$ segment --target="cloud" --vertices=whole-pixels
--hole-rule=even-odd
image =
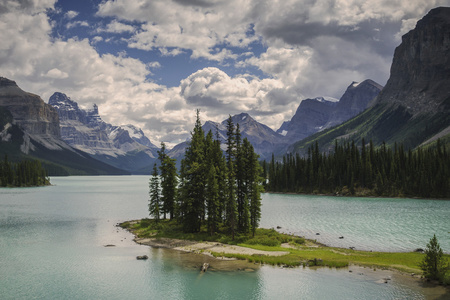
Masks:
[[[73,21],[75,22],[71,22],[67,23],[65,27],[68,29],[69,29],[80,26],[83,27],[89,27],[89,23],[86,21]]]
[[[106,26],[106,30],[105,28],[104,31],[112,33],[119,33],[130,32],[130,33],[135,31],[135,29],[133,26],[122,23],[117,21],[118,20],[114,20]]]
[[[127,0],[101,1],[96,15],[104,26],[100,32],[92,31],[89,39],[52,36],[52,23],[45,12],[54,10],[55,0],[0,1],[0,75],[15,80],[24,90],[38,94],[45,100],[55,91],[62,91],[86,108],[96,102],[104,120],[116,125],[132,123],[142,128],[155,144],[162,141],[172,144],[187,139],[195,120],[195,109],[200,107],[202,120],[222,121],[230,114],[248,112],[256,119],[276,129],[286,120],[291,118],[301,100],[306,97],[329,96],[339,98],[350,83],[370,78],[382,84],[386,81],[394,49],[400,42],[400,35],[413,27],[416,21],[431,8],[449,2],[444,0],[378,1],[336,0],[332,1],[316,0],[232,0],[228,1],[184,0]],[[179,86],[169,88],[151,81],[152,71],[165,68],[164,61],[179,55],[190,56],[192,62],[199,62],[200,69],[183,79]],[[110,39],[101,32],[128,34],[126,41],[129,48],[158,52],[165,58],[158,62],[155,55],[145,62],[127,55],[136,51],[123,51],[118,54],[100,54],[93,45]],[[77,12],[71,11],[65,13],[69,26],[86,26],[87,21],[74,21]],[[237,68],[204,67],[210,62],[224,67],[226,63]]]
[[[70,10],[72,11],[69,11],[65,13],[65,17],[69,19],[72,19],[79,15],[79,12],[74,11]]]
[[[43,76],[49,77],[47,78],[59,79],[63,79],[68,77],[69,75],[67,73],[60,70],[56,68],[54,68],[50,70]]]

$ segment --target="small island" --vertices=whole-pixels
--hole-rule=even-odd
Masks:
[[[390,269],[408,273],[420,278],[424,269],[424,257],[428,256],[428,250],[419,249],[415,251],[402,253],[361,251],[352,247],[348,249],[327,246],[312,240],[279,232],[274,229],[258,228],[261,215],[261,192],[263,191],[264,173],[252,146],[245,137],[242,141],[238,125],[234,126],[231,116],[227,122],[227,134],[225,144],[225,153],[223,153],[218,132],[214,140],[211,130],[205,136],[197,110],[197,119],[178,175],[175,160],[166,155],[164,142],[158,154],[159,167],[155,163],[149,185],[149,213],[152,218],[125,222],[117,225],[134,233],[136,243],[150,246],[208,255],[222,260],[237,259],[259,264],[279,265],[286,267],[309,266],[346,267],[352,264],[378,269]],[[450,275],[444,267],[440,272],[439,282],[450,283]],[[450,255],[444,255],[440,249],[440,257],[445,262]],[[338,235],[335,239],[344,239]],[[208,268],[203,266],[204,271]]]

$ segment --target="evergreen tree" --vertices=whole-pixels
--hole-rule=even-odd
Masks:
[[[199,116],[199,110],[197,110],[197,117],[194,129],[191,135],[191,140],[187,149],[186,148],[185,156],[182,162],[181,175],[183,184],[182,186],[181,197],[183,197],[181,207],[183,217],[182,221],[184,230],[188,232],[196,232],[200,231],[201,227],[202,218],[205,214],[205,184],[206,180],[205,163],[205,139],[204,132],[202,128]]]
[[[158,157],[160,161],[160,168],[161,176],[160,174],[161,184],[161,197],[163,218],[166,219],[166,214],[169,214],[170,219],[174,218],[176,207],[177,187],[178,183],[177,179],[176,160],[169,157],[165,152],[166,148],[164,143],[161,143],[161,148],[158,152]]]
[[[423,260],[420,265],[423,272],[424,277],[430,280],[443,280],[446,270],[448,267],[442,251],[435,235],[433,236],[428,243],[425,252],[425,256]]]
[[[149,191],[150,197],[148,206],[149,210],[149,214],[154,218],[156,222],[158,222],[160,218],[161,209],[160,208],[161,203],[160,192],[160,186],[157,166],[158,165],[154,164],[152,175],[149,186],[150,188],[150,193]]]
[[[235,162],[236,149],[235,132],[235,127],[232,120],[230,115],[227,121],[227,147],[226,151],[227,173],[227,184],[226,215],[226,220],[227,226],[232,236],[233,241],[236,232],[237,226],[237,216],[236,193],[236,185]]]

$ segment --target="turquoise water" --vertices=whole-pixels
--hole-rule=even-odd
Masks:
[[[130,234],[116,227],[116,223],[127,220],[147,217],[148,176],[101,177],[64,177],[51,179],[53,186],[47,187],[20,189],[0,189],[0,299],[243,299],[425,299],[426,292],[421,287],[413,285],[391,274],[356,268],[351,272],[347,269],[338,270],[325,268],[314,269],[304,268],[285,269],[277,267],[250,265],[256,271],[212,271],[200,275],[198,268],[205,256],[135,245]],[[386,223],[408,229],[411,225],[401,223],[410,218],[427,221],[430,226],[445,229],[439,234],[445,236],[449,223],[445,218],[443,227],[439,224],[441,214],[449,216],[449,202],[437,201],[432,203],[415,200],[398,200],[403,204],[399,207],[387,200],[271,195],[265,194],[263,200],[262,225],[266,227],[282,226],[282,230],[314,234],[319,230],[324,240],[333,245],[335,235],[340,234],[361,247],[367,245],[374,247],[377,243],[365,243],[372,239],[373,231],[366,233],[364,222],[374,222],[369,227],[382,228]],[[404,238],[400,231],[392,230],[385,237],[381,247],[387,250],[422,246],[421,242],[429,240],[429,230],[421,230],[419,225],[415,232],[406,234]],[[385,204],[389,204],[390,216],[409,216],[391,222],[376,219]],[[355,226],[350,222],[343,222],[349,215],[349,206],[360,217],[353,220]],[[379,283],[380,276],[393,276],[389,284]],[[135,256],[147,254],[150,259],[146,261],[137,261]],[[448,252],[448,244],[438,237]],[[314,212],[323,212],[314,217],[309,216]],[[421,237],[412,240],[409,235]],[[103,247],[111,243],[116,247]],[[328,220],[333,213],[337,216]],[[344,242],[337,238],[336,243]]]
[[[418,248],[424,248],[435,233],[443,251],[450,254],[450,201],[440,200],[405,199],[310,196],[271,194],[265,194],[263,199],[261,227],[270,228],[283,227],[279,230],[314,239],[331,246],[346,247],[354,247],[359,250],[390,251],[396,252],[413,251]]]

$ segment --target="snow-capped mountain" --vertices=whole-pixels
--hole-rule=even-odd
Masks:
[[[85,110],[80,108],[77,103],[62,93],[57,92],[52,95],[49,100],[49,104],[56,108],[60,119],[61,135],[62,139],[75,148],[88,153],[95,158],[114,166],[129,171],[134,172],[154,162],[157,155],[157,149],[144,134],[141,129],[131,125],[119,126],[114,126],[103,121],[99,113],[98,106],[94,104],[92,109]]]

